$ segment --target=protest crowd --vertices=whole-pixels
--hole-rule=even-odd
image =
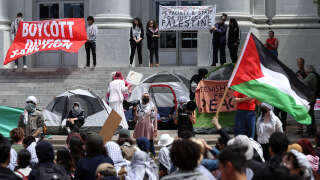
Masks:
[[[226,180],[309,180],[320,179],[319,159],[320,155],[320,135],[317,131],[313,108],[318,90],[318,75],[312,65],[304,66],[305,62],[303,58],[297,58],[299,70],[296,74],[297,78],[314,92],[309,113],[312,121],[305,132],[303,124],[299,128],[298,133],[307,137],[294,142],[289,139],[286,134],[286,112],[236,91],[233,94],[236,107],[235,127],[232,135],[220,125],[218,115],[212,119],[212,124],[217,130],[219,137],[215,146],[209,146],[205,139],[198,138],[193,129],[193,125],[196,121],[195,113],[196,105],[194,101],[196,88],[199,82],[205,78],[208,73],[207,69],[199,69],[199,73],[193,76],[190,81],[190,101],[183,98],[178,99],[178,106],[172,116],[177,127],[177,137],[172,137],[168,134],[163,134],[158,138],[157,108],[153,103],[149,93],[143,93],[139,104],[133,107],[133,115],[135,124],[134,131],[130,133],[123,106],[131,92],[131,85],[124,78],[121,72],[114,73],[106,94],[108,105],[121,116],[122,120],[119,125],[117,141],[104,141],[103,137],[93,132],[79,132],[85,121],[86,113],[79,102],[74,102],[67,118],[66,127],[68,134],[64,146],[55,151],[52,144],[44,138],[45,127],[43,115],[37,108],[37,98],[33,96],[27,97],[24,112],[20,118],[18,127],[10,131],[10,141],[0,134],[0,179],[12,179],[47,180],[56,179],[65,180],[69,179],[80,180],[159,180],[213,180],[217,179]],[[225,46],[228,45],[233,63],[238,60],[239,29],[236,19],[230,18],[228,40],[225,36],[228,28],[224,23],[227,19],[227,15],[223,14],[219,22],[215,24],[210,31],[213,35],[213,67],[218,63],[218,51],[220,55],[221,64],[226,63]],[[130,38],[131,52],[129,64],[132,65],[136,49],[138,54],[139,64],[142,64],[142,41],[144,37],[144,29],[140,19],[135,17],[130,30]],[[155,20],[149,20],[145,29],[150,53],[150,66],[159,66],[158,42],[159,36],[159,31]],[[88,38],[85,46],[87,54],[87,67],[90,67],[90,50],[93,55],[93,66],[96,67],[96,40],[97,28],[94,24],[94,17],[88,16]],[[279,42],[271,30],[264,46],[276,57],[278,54],[277,49]],[[155,150],[155,142],[161,147],[158,154]],[[14,33],[17,28],[19,19],[12,26]],[[315,148],[309,139],[314,138]],[[23,14],[19,13],[17,17],[21,19]],[[258,114],[256,109],[260,109]],[[153,60],[155,55],[155,64]]]

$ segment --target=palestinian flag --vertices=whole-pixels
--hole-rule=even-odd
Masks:
[[[241,53],[240,59],[238,61],[227,86],[234,90],[263,102],[270,104],[291,114],[295,120],[302,124],[311,124],[311,118],[308,113],[309,109],[309,105],[310,89],[305,86],[301,81],[297,79],[296,74],[281,62],[273,55],[269,51],[252,33],[249,33],[245,44]]]

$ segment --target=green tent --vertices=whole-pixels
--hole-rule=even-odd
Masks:
[[[0,133],[6,137],[9,137],[10,132],[12,129],[17,127],[20,115],[22,114],[24,110],[21,108],[16,108],[4,106],[0,106]]]
[[[232,63],[228,63],[218,67],[208,73],[207,80],[228,80],[231,76],[234,66]],[[198,110],[196,114],[197,121],[195,125],[193,126],[196,128],[213,128],[213,126],[211,123],[212,118],[216,114],[202,113],[198,113]],[[219,120],[220,124],[224,127],[233,127],[234,125],[234,121],[235,113],[237,112],[220,112],[219,115]]]

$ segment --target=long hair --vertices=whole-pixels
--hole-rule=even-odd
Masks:
[[[147,30],[150,26],[150,23],[153,22],[153,26],[151,26],[155,29],[159,28],[158,27],[158,26],[157,22],[153,19],[150,19],[147,23],[146,29],[147,27]]]
[[[133,28],[137,27],[136,26],[135,22],[134,24],[135,19],[138,23],[138,26],[141,30],[143,28],[142,21],[139,19],[141,18],[135,17],[132,22]]]
[[[238,28],[238,24],[236,19],[234,18],[230,18],[230,24],[228,25],[232,28],[234,28],[232,29]],[[231,25],[232,23],[232,26],[230,26]]]
[[[85,156],[85,152],[83,148],[84,144],[80,137],[76,136],[72,136],[70,139],[69,144],[68,142],[69,146],[69,147],[74,164],[77,164],[79,160]]]
[[[63,147],[59,149],[58,148],[57,155],[57,160],[56,158],[57,164],[58,164],[64,167],[66,170],[70,170],[70,171],[75,168],[75,163],[73,162],[71,154],[67,148]]]

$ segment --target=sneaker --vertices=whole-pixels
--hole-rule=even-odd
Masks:
[[[17,64],[16,66],[15,64],[13,69],[17,70],[18,68]]]
[[[84,66],[84,69],[90,68],[90,66]]]
[[[28,68],[26,64],[25,66],[24,64],[23,69],[27,69]]]

